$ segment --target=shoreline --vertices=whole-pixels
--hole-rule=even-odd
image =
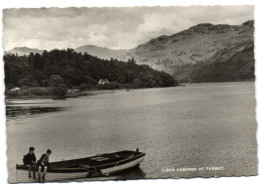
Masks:
[[[167,87],[156,87],[152,88],[126,88],[108,89],[93,89],[81,91],[74,92],[76,93],[67,92],[64,98],[56,98],[55,96],[49,95],[29,95],[13,96],[5,95],[5,100],[10,100],[14,99],[21,100],[42,99],[48,99],[61,100],[65,100],[69,98],[78,98],[84,96],[93,96],[112,91],[128,91],[142,89],[148,89],[165,88],[169,88]],[[186,86],[184,85],[179,85],[175,86],[171,86],[173,87],[177,87]]]
[[[78,91],[74,93],[67,92],[64,98],[56,98],[55,96],[49,95],[29,95],[15,96],[11,96],[5,95],[5,100],[15,100],[13,99],[20,100],[24,100],[43,99],[64,100],[65,100],[69,98],[77,98],[85,96],[92,96],[99,95],[103,93],[115,91],[129,91],[143,89],[152,89],[165,88],[169,88],[169,87],[156,87],[152,88],[126,88],[108,89],[97,89],[99,88],[94,89],[90,89],[82,91]],[[232,83],[255,82],[255,80],[249,80],[245,81],[239,81],[221,82],[208,82],[192,83],[186,82],[188,83],[181,83],[175,86],[170,87],[171,88],[174,87],[186,87],[187,85],[198,84],[210,84],[217,83],[215,84],[224,83]]]

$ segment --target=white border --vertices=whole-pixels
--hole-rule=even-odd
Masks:
[[[52,7],[80,7],[84,6],[93,7],[101,7],[106,6],[111,7],[134,6],[170,6],[179,5],[181,6],[198,5],[255,5],[255,42],[256,74],[257,79],[256,82],[256,98],[259,102],[260,92],[260,82],[259,78],[260,72],[259,56],[260,51],[258,45],[259,47],[260,33],[259,28],[260,24],[259,19],[260,15],[260,1],[254,0],[186,0],[119,0],[1,0],[0,4],[1,10],[0,17],[2,21],[2,10],[5,8],[16,8],[25,7],[29,8]],[[119,181],[118,183],[149,183],[154,184],[159,182],[183,184],[187,183],[202,184],[207,183],[213,184],[220,183],[229,184],[233,182],[237,184],[254,183],[259,183],[260,179],[260,176],[254,176],[250,177],[229,177],[202,179],[204,178],[182,179],[167,179],[145,180],[141,180]],[[0,82],[1,80],[0,89],[0,134],[1,138],[0,139],[0,183],[3,184],[7,183],[6,151],[6,135],[5,116],[4,91],[4,70],[3,63],[1,58],[0,66]],[[260,118],[259,113],[260,110],[257,102],[257,107],[256,111],[257,115],[257,121],[259,122]],[[0,24],[0,30],[1,44],[2,42],[2,24]],[[0,57],[3,58],[3,49],[1,48]],[[115,181],[106,181],[107,184],[115,183]],[[257,130],[257,135],[258,141],[260,136]],[[71,182],[71,184],[78,184],[78,182]],[[260,154],[258,149],[258,159]],[[101,184],[102,182],[92,182]]]

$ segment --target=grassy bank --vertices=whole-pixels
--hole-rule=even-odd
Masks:
[[[54,90],[55,92],[60,89],[49,87],[31,87],[29,88],[25,88],[18,90],[6,90],[5,95],[6,99],[48,99],[58,99],[71,98],[75,98],[81,96],[88,96],[93,95],[92,93],[88,91],[76,90],[67,90],[67,91],[64,96],[58,96],[54,94]]]
[[[72,98],[76,98],[82,96],[93,96],[102,93],[102,91],[111,90],[127,90],[140,89],[144,89],[145,87],[142,88],[127,84],[120,85],[116,85],[109,83],[111,84],[105,85],[98,85],[94,88],[95,87],[89,88],[80,88],[68,89],[64,92],[62,96],[55,95],[60,93],[59,90],[65,91],[63,88],[51,87],[31,87],[21,88],[20,90],[16,90],[6,89],[5,94],[5,98],[8,99],[59,99]],[[176,86],[186,86],[182,84],[178,85]],[[100,93],[96,92],[100,90]]]

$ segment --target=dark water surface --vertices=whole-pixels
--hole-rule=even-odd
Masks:
[[[45,107],[31,106],[27,107],[11,106],[7,106],[6,109],[6,115],[8,120],[11,119],[19,118],[24,115],[33,115],[45,113],[52,112],[56,112],[62,109],[58,107]]]
[[[99,95],[57,101],[53,100],[19,100],[11,102],[13,106],[8,108],[7,117],[8,166],[11,170],[17,163],[21,163],[23,155],[27,152],[28,147],[32,146],[36,147],[36,154],[37,158],[49,148],[54,150],[50,160],[54,161],[84,157],[107,152],[111,152],[128,149],[133,150],[138,146],[140,150],[146,153],[146,157],[139,169],[123,173],[126,178],[149,178],[188,177],[201,176],[205,177],[218,176],[228,176],[255,175],[257,172],[255,102],[254,83],[250,82],[241,82],[239,83],[224,83],[190,84],[184,87],[147,89],[124,91],[112,91]],[[205,170],[181,171],[175,171],[184,168],[201,168]],[[206,167],[217,167],[221,170],[206,170]],[[15,173],[11,171],[9,181],[13,180]]]

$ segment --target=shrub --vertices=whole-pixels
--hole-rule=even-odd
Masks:
[[[83,90],[90,89],[90,86],[85,83],[82,83],[79,87],[79,89],[83,91]]]
[[[57,98],[65,98],[66,92],[67,91],[66,88],[65,84],[61,85],[59,86],[61,87],[54,87],[52,90],[52,95]]]
[[[24,77],[19,80],[18,84],[20,87],[23,86],[34,87],[38,86],[38,83],[32,75],[28,75]]]

